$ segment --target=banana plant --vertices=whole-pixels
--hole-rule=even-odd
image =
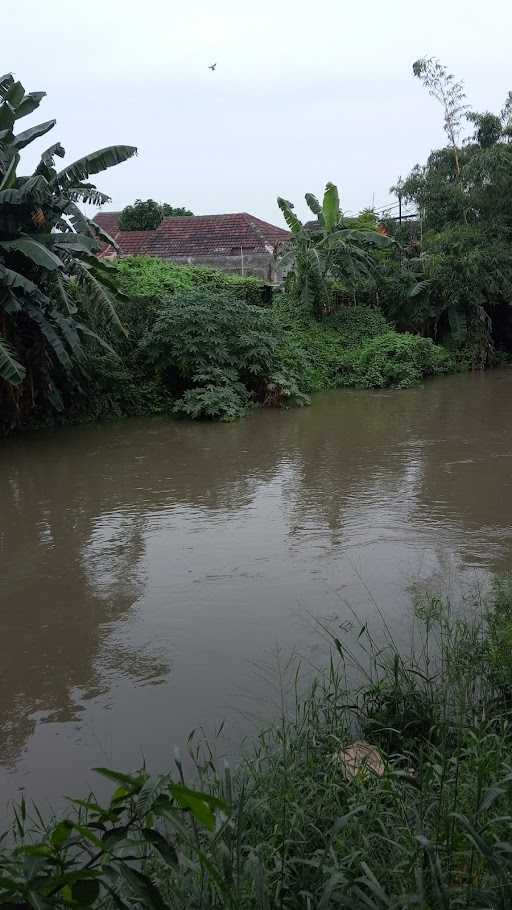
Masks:
[[[108,345],[81,319],[77,303],[82,289],[92,306],[104,308],[110,321],[123,330],[114,305],[117,290],[112,268],[97,258],[101,240],[113,241],[80,211],[79,202],[102,205],[110,199],[89,182],[89,177],[133,157],[136,147],[124,145],[111,146],[92,153],[58,170],[55,162],[66,154],[60,143],[54,143],[44,151],[33,174],[26,176],[19,174],[22,149],[51,131],[57,121],[49,120],[18,132],[18,121],[35,111],[45,96],[45,92],[28,92],[10,73],[0,77],[0,401],[7,398],[18,411],[24,399],[45,399],[54,407],[62,407],[61,384],[68,388],[83,365],[85,336],[98,344]]]
[[[280,197],[277,201],[292,235],[288,248],[284,253],[281,262],[282,267],[290,266],[293,291],[301,302],[311,307],[318,319],[329,310],[332,302],[333,281],[340,281],[352,288],[360,278],[370,278],[376,263],[375,251],[390,245],[393,241],[374,230],[368,229],[365,223],[360,227],[348,227],[341,208],[338,188],[330,181],[326,185],[322,203],[312,193],[306,193],[305,199],[316,220],[314,224],[303,224],[295,213],[293,203]]]

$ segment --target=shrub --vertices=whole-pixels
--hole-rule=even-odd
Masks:
[[[453,362],[448,352],[428,339],[414,335],[397,333],[391,330],[370,340],[361,347],[348,352],[341,360],[339,374],[339,385],[362,388],[383,388],[388,387],[405,388],[418,384],[426,376],[447,372],[453,368]]]
[[[227,274],[216,269],[202,266],[191,266],[179,265],[153,257],[144,256],[122,258],[116,264],[121,288],[132,297],[154,298],[162,302],[169,300],[177,291],[199,289],[241,300],[256,305],[266,303],[267,297],[267,289],[263,281],[255,278]]]
[[[176,414],[230,420],[242,415],[251,401],[267,403],[268,394],[273,393],[276,400],[289,400],[296,383],[282,367],[278,354],[278,332],[271,312],[206,288],[177,292],[158,310],[155,321],[145,334],[139,346],[139,355],[146,369],[153,372],[177,398],[173,409]]]

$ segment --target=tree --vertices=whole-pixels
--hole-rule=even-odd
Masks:
[[[512,233],[512,148],[511,139],[512,96],[509,92],[501,113],[468,111],[463,99],[462,87],[436,61],[416,61],[415,72],[445,106],[445,128],[449,138],[449,146],[432,151],[425,165],[415,167],[400,188],[403,198],[417,206],[420,214],[423,240],[420,251],[417,244],[409,244],[402,264],[401,285],[405,293],[395,294],[386,310],[398,323],[446,340],[462,352],[465,360],[478,368],[492,362],[495,346],[499,347],[512,331],[512,263],[509,239]],[[474,128],[473,134],[458,147],[462,113]],[[418,282],[411,291],[407,291],[407,281],[414,275]]]
[[[11,422],[21,422],[24,408],[29,411],[45,404],[62,409],[64,391],[78,382],[77,375],[84,372],[84,339],[93,339],[96,344],[105,344],[80,317],[81,296],[86,294],[89,307],[104,309],[110,321],[121,327],[113,299],[117,293],[116,282],[108,265],[96,258],[101,238],[113,242],[98,226],[84,216],[77,205],[79,201],[99,205],[109,200],[87,178],[126,160],[136,153],[136,147],[121,145],[108,147],[92,153],[57,171],[55,161],[66,154],[59,142],[44,151],[32,176],[19,176],[20,151],[55,127],[55,120],[50,120],[15,134],[16,121],[36,110],[45,95],[44,91],[26,93],[22,85],[9,74],[0,77],[0,396],[3,421],[9,412]]]
[[[171,205],[163,202],[162,207],[162,211],[163,217],[186,217],[193,216],[194,213],[188,209],[184,207],[174,207]]]
[[[307,204],[318,220],[312,225],[305,225],[297,217],[292,203],[280,197],[277,201],[292,235],[289,247],[283,258],[283,265],[290,263],[292,267],[291,276],[292,291],[301,302],[310,307],[317,318],[328,312],[332,304],[334,282],[339,281],[352,289],[359,280],[369,278],[375,265],[374,253],[376,249],[391,245],[391,240],[376,231],[376,218],[366,213],[359,219],[345,219],[341,210],[337,186],[329,182],[326,186],[322,203],[312,194],[307,193],[305,197]]]
[[[121,213],[119,224],[121,230],[126,231],[137,230],[141,231],[154,230],[159,226],[164,217],[176,217],[191,216],[194,214],[189,210],[182,207],[177,208],[165,203],[162,204],[152,199],[142,200],[137,198],[133,205],[126,206]]]
[[[434,98],[442,105],[444,113],[444,129],[448,137],[454,156],[457,175],[460,179],[460,166],[458,142],[461,130],[462,119],[467,107],[464,103],[465,95],[463,83],[456,80],[436,58],[421,58],[413,63],[413,73],[423,84]]]

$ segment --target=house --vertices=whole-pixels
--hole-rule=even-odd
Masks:
[[[179,264],[203,265],[217,268],[230,273],[256,276],[273,285],[281,279],[276,262],[275,251],[281,244],[286,243],[290,236],[288,231],[246,213],[164,218],[156,229],[145,231],[120,231],[119,226],[120,212],[100,212],[93,220],[116,241],[119,251],[110,245],[104,245],[99,255],[103,257],[142,255],[156,256]]]

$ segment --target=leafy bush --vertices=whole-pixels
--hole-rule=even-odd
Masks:
[[[139,347],[139,355],[146,368],[159,376],[163,384],[177,396],[173,410],[176,414],[230,420],[245,413],[249,402],[265,402],[269,391],[277,392],[276,399],[289,398],[294,379],[287,377],[278,356],[278,334],[271,312],[207,289],[176,292],[158,311],[154,323],[145,334]],[[282,384],[275,378],[280,375]]]
[[[265,283],[256,278],[230,275],[216,269],[200,266],[177,265],[154,257],[139,256],[123,258],[116,263],[121,288],[132,297],[154,298],[163,302],[167,300],[180,290],[202,289],[257,305],[267,302],[268,294]]]
[[[226,803],[210,794],[193,790],[173,781],[168,774],[153,779],[144,771],[131,775],[106,768],[97,768],[97,772],[117,785],[109,805],[102,806],[91,796],[85,800],[70,800],[76,809],[75,816],[44,823],[39,813],[40,827],[35,838],[24,799],[15,815],[14,849],[0,851],[0,902],[11,908],[57,908],[113,906],[120,908],[140,906],[153,910],[164,910],[166,904],[150,867],[178,864],[177,839],[163,832],[165,824],[175,825],[181,832],[178,840],[191,846],[202,837],[202,829],[214,830],[219,816],[228,817],[229,809]],[[204,859],[200,847],[195,852],[200,864]]]
[[[365,388],[406,387],[419,383],[425,377],[454,369],[454,364],[448,353],[429,339],[393,331],[379,308],[362,306],[344,307],[320,323],[312,318],[305,309],[297,311],[285,297],[276,300],[276,319],[284,331],[284,342],[280,347],[280,355],[289,372],[299,377],[300,387],[307,393],[343,386]]]
[[[339,385],[362,388],[379,388],[390,387],[405,388],[418,384],[426,376],[447,372],[454,368],[453,362],[448,352],[428,339],[419,336],[388,331],[384,334],[371,339],[360,348],[347,353],[340,362]]]

